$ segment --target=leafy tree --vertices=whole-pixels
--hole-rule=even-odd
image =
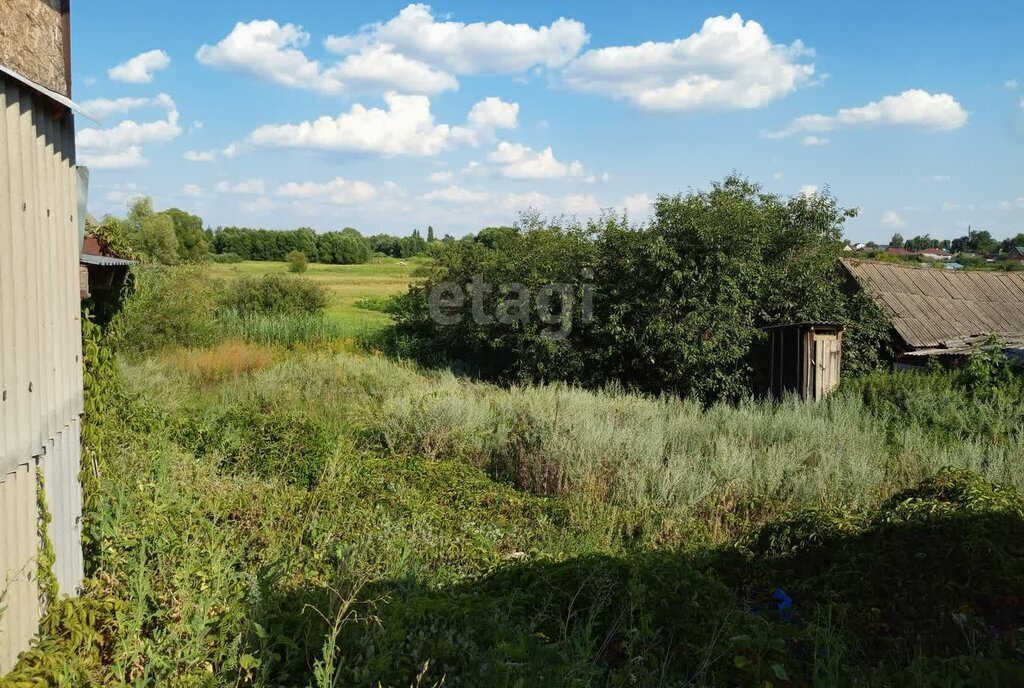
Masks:
[[[178,243],[178,257],[185,261],[194,261],[202,259],[209,254],[209,244],[203,229],[203,221],[199,216],[193,215],[177,208],[171,208],[162,212],[171,218]]]
[[[862,299],[847,294],[839,263],[843,222],[856,213],[841,207],[829,193],[790,198],[764,193],[758,185],[732,175],[705,192],[659,197],[650,225],[630,225],[625,217],[607,216],[584,227],[548,225],[526,215],[517,228],[481,232],[475,239],[444,244],[419,285],[398,302],[396,334],[411,354],[429,361],[453,359],[484,376],[507,380],[564,380],[598,386],[614,380],[628,387],[653,392],[669,391],[710,401],[738,398],[759,388],[765,326],[812,320],[846,322],[848,329],[844,344],[844,365],[849,372],[873,367],[888,340],[889,328],[883,316]],[[551,281],[569,284],[571,291],[556,310],[573,321],[564,338],[551,337],[552,324],[541,321],[533,311],[525,318],[506,323],[486,319],[515,300],[496,285],[524,285],[535,295]],[[475,309],[467,300],[455,324],[438,323],[427,298],[439,283],[470,284],[476,275],[492,287]],[[593,300],[593,318],[587,322],[580,308],[589,293]],[[470,315],[469,308],[485,314],[483,321]]]
[[[892,237],[889,242],[889,247],[896,248],[905,248],[905,241],[902,235],[897,232]]]
[[[1024,247],[1024,233],[1018,233],[1018,235],[1005,239],[1000,245],[999,251],[1005,253],[1016,247]]]
[[[291,251],[285,255],[285,259],[288,264],[289,271],[293,273],[303,273],[307,270],[308,264],[308,260],[306,255],[299,251]]]
[[[360,236],[355,236],[350,233],[338,232],[331,232],[318,235],[318,249],[321,262],[339,264],[358,264],[368,262],[370,250],[366,241]]]
[[[154,262],[168,265],[178,262],[178,240],[171,217],[161,212],[142,219],[140,228],[136,232],[135,244],[145,257]]]
[[[426,240],[429,244],[435,241],[434,230],[432,226],[428,225],[427,232],[427,236]]]
[[[999,242],[993,239],[990,232],[983,230],[969,230],[968,235],[952,240],[951,247],[954,252],[961,253],[961,252],[986,254],[995,253],[999,248]]]

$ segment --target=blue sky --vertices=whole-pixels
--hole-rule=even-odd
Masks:
[[[851,240],[886,240],[895,232],[953,238],[972,226],[1001,237],[1024,231],[1024,6],[1017,1],[973,6],[964,3],[676,2],[444,3],[209,2],[135,3],[95,0],[73,3],[73,98],[101,118],[102,126],[78,117],[80,159],[92,168],[92,214],[122,213],[129,198],[147,193],[159,207],[178,206],[201,215],[208,224],[327,230],[353,225],[365,233],[405,233],[428,225],[456,237],[484,226],[514,221],[519,211],[532,206],[547,214],[595,215],[603,208],[625,209],[642,220],[656,195],[701,188],[735,170],[779,193],[796,194],[829,187],[843,205],[861,209],[846,231]]]

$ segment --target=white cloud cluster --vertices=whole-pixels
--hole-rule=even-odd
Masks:
[[[123,82],[137,84],[144,84],[152,82],[154,72],[165,69],[170,65],[171,59],[165,51],[157,49],[142,53],[128,60],[109,69],[107,73],[110,79]]]
[[[279,186],[275,194],[284,198],[307,200],[320,200],[339,205],[353,205],[366,203],[383,195],[397,195],[401,193],[400,188],[392,182],[386,182],[379,187],[361,180],[348,180],[339,176],[327,182],[306,182],[302,183],[292,182]]]
[[[297,124],[264,125],[252,132],[247,141],[253,145],[372,153],[387,157],[402,155],[417,156],[433,156],[457,144],[477,145],[481,137],[492,134],[494,129],[515,127],[518,105],[491,98],[474,105],[470,112],[471,118],[464,127],[435,123],[428,97],[421,95],[406,95],[390,92],[383,96],[388,109],[370,108],[355,103],[349,111],[334,118],[327,116]]]
[[[450,185],[450,186],[423,194],[421,197],[423,201],[438,201],[446,203],[467,204],[486,203],[491,200],[491,194],[485,191],[475,191],[464,188],[457,185]]]
[[[458,89],[457,74],[501,73],[520,72],[534,65],[560,66],[576,55],[588,39],[582,23],[562,18],[549,25],[535,28],[528,25],[499,22],[468,24],[435,20],[428,5],[409,5],[388,22],[372,24],[353,35],[328,37],[324,43],[327,50],[344,56],[329,66],[306,54],[312,37],[300,26],[268,20],[238,22],[229,34],[215,44],[201,46],[195,54],[198,62],[213,67],[247,73],[280,85],[333,95],[373,91],[393,91],[416,94],[432,94]]]
[[[569,65],[564,72],[565,83],[570,89],[608,94],[648,111],[679,111],[705,109],[758,108],[793,91],[813,78],[815,67],[804,60],[814,55],[799,40],[787,45],[773,43],[757,21],[744,21],[738,13],[729,17],[717,16],[706,19],[698,32],[671,42],[645,42],[638,45],[608,47],[587,51]]]
[[[151,143],[165,143],[178,137],[182,131],[179,125],[179,113],[173,99],[168,94],[161,94],[154,98],[146,100],[145,106],[165,108],[165,119],[139,123],[133,120],[124,120],[109,128],[87,128],[78,132],[76,139],[82,164],[98,169],[108,169],[127,168],[143,166],[148,162],[144,156],[142,146]],[[101,101],[110,104],[107,110],[112,111],[118,101]],[[131,107],[143,107],[132,103]]]
[[[907,226],[905,221],[897,212],[889,210],[883,213],[880,219],[880,224],[886,227],[894,228],[898,229]]]
[[[489,161],[499,164],[499,172],[503,177],[519,179],[547,179],[584,176],[584,169],[582,163],[578,161],[567,163],[556,160],[551,146],[539,152],[525,145],[502,141],[489,156]]]
[[[761,133],[764,138],[784,138],[807,132],[824,132],[859,126],[906,126],[939,130],[950,130],[962,127],[968,119],[968,112],[948,93],[932,94],[920,89],[910,89],[899,94],[888,96],[859,107],[841,109],[834,115],[815,114],[798,117],[781,130]]]
[[[89,100],[81,103],[81,107],[91,115],[100,118],[105,118],[117,114],[122,114],[131,110],[147,106],[153,104],[153,99],[144,97],[121,97],[123,98],[111,99],[101,98]]]
[[[371,46],[385,44],[406,55],[457,74],[517,73],[536,65],[555,67],[563,65],[576,56],[588,40],[585,26],[577,21],[560,17],[550,25],[534,28],[526,24],[509,24],[501,21],[469,23],[436,20],[429,5],[412,3],[387,22],[371,24],[355,35],[329,36],[324,43],[328,49],[340,53],[351,53]]]

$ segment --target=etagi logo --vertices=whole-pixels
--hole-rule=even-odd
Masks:
[[[550,327],[541,334],[553,340],[563,340],[571,333],[575,317],[584,324],[593,320],[593,286],[589,281],[594,276],[588,268],[582,272],[582,280],[578,284],[558,283],[545,284],[535,290],[520,283],[503,283],[496,286],[485,281],[481,275],[474,275],[469,283],[462,285],[449,281],[432,284],[428,298],[429,312],[434,322],[444,327],[459,324],[465,315],[467,300],[473,321],[478,325],[528,323],[534,314],[541,323]],[[493,312],[487,312],[486,305],[488,301],[493,305]]]

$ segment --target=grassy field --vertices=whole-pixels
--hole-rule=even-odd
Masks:
[[[323,284],[329,291],[331,299],[326,312],[328,318],[341,326],[347,335],[355,335],[387,325],[391,320],[387,314],[357,307],[356,303],[365,298],[395,295],[404,292],[407,288],[414,270],[428,259],[421,258],[401,260],[388,257],[375,257],[370,263],[355,265],[333,265],[313,263],[302,276]],[[245,261],[237,264],[210,264],[210,272],[212,276],[223,279],[270,274],[289,274],[285,262]]]

